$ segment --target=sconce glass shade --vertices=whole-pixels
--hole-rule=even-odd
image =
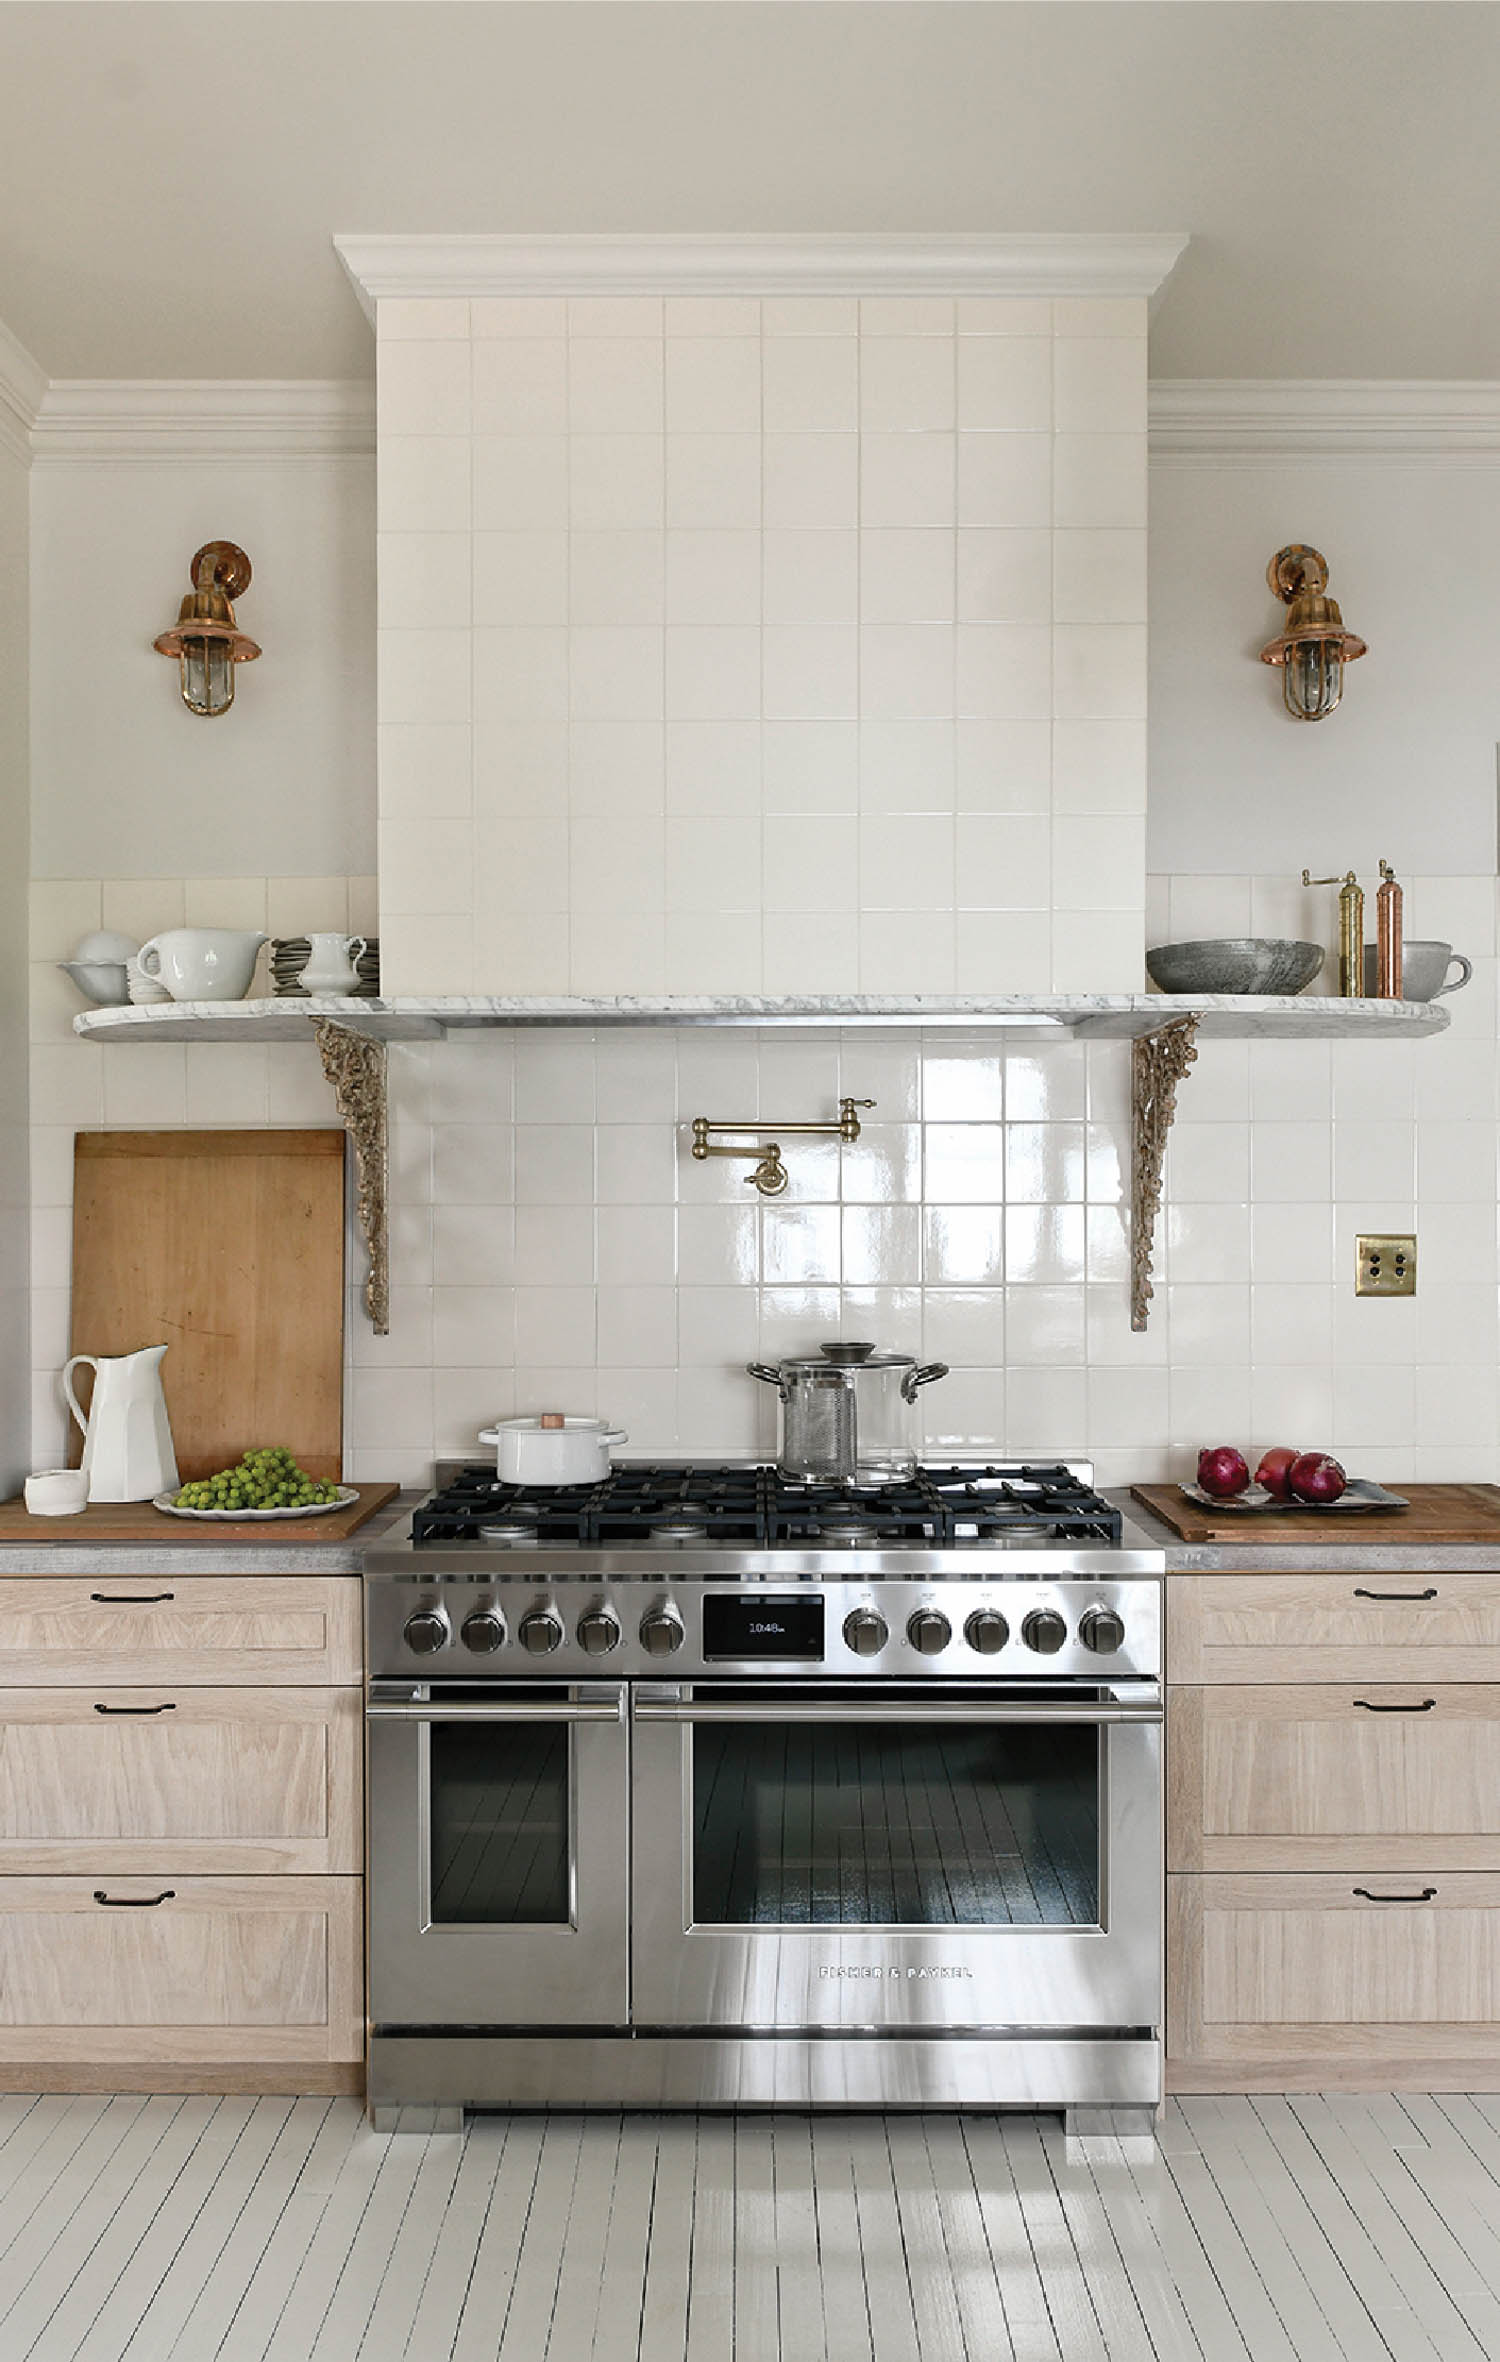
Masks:
[[[191,712],[212,717],[227,712],[235,696],[235,665],[258,658],[261,647],[237,628],[230,598],[241,594],[251,579],[251,565],[245,553],[229,542],[213,542],[198,550],[192,562],[193,589],[181,601],[177,625],[154,639],[155,651],[178,658],[181,697]]]
[[[1288,607],[1285,631],[1260,650],[1261,661],[1282,668],[1283,703],[1293,718],[1307,722],[1324,718],[1338,706],[1342,695],[1345,665],[1366,653],[1366,642],[1344,629],[1339,603],[1325,593],[1329,570],[1321,554],[1307,545],[1290,545],[1277,552],[1268,567],[1267,582]]]

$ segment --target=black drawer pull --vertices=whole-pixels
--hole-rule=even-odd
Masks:
[[[1357,1698],[1352,1701],[1354,1705],[1368,1711],[1379,1713],[1422,1713],[1433,1709],[1437,1701],[1429,1697],[1419,1702],[1411,1703],[1389,1702],[1375,1702]]]
[[[153,1908],[175,1897],[175,1890],[166,1890],[154,1896],[137,1898],[112,1896],[103,1890],[93,1890],[93,1898],[97,1904],[114,1907]]]
[[[1392,1895],[1376,1894],[1362,1887],[1355,1887],[1352,1891],[1354,1895],[1375,1903],[1425,1903],[1436,1897],[1438,1889],[1426,1886],[1419,1894],[1396,1894]]]
[[[1428,1587],[1418,1592],[1406,1593],[1390,1593],[1373,1591],[1363,1587],[1354,1587],[1353,1597],[1385,1602],[1426,1602],[1438,1596],[1437,1587]]]
[[[173,1601],[176,1595],[170,1591],[152,1595],[112,1595],[102,1594],[95,1591],[90,1594],[91,1601],[101,1604],[156,1604]]]
[[[167,1702],[154,1705],[124,1706],[95,1702],[93,1710],[99,1715],[154,1716],[177,1710],[174,1702]]]

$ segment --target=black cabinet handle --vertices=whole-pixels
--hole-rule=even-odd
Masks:
[[[1425,1602],[1437,1597],[1437,1587],[1428,1587],[1418,1592],[1406,1593],[1390,1593],[1373,1591],[1364,1587],[1354,1587],[1353,1597],[1376,1601],[1399,1602]]]
[[[1416,1894],[1376,1894],[1362,1887],[1355,1887],[1352,1891],[1354,1895],[1375,1903],[1426,1903],[1437,1895],[1438,1889],[1428,1886]]]
[[[93,1710],[99,1715],[154,1716],[177,1710],[174,1702],[167,1702],[153,1705],[123,1706],[95,1702]]]
[[[1379,1713],[1421,1713],[1434,1709],[1436,1702],[1435,1698],[1429,1697],[1419,1702],[1408,1703],[1394,1702],[1375,1702],[1357,1698],[1352,1701],[1354,1705],[1368,1711]]]
[[[156,1604],[173,1601],[176,1595],[170,1591],[152,1595],[112,1595],[102,1594],[97,1592],[91,1592],[90,1597],[93,1602],[101,1604]]]
[[[154,1896],[137,1898],[112,1896],[103,1890],[93,1890],[93,1898],[97,1904],[114,1907],[153,1908],[175,1897],[175,1890],[166,1890]]]

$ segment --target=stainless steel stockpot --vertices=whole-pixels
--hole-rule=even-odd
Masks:
[[[938,1362],[919,1365],[910,1355],[877,1352],[870,1342],[825,1342],[816,1355],[791,1356],[775,1364],[746,1364],[750,1375],[777,1388],[782,1408],[779,1470],[792,1479],[876,1486],[909,1478],[918,1464],[913,1411],[919,1389],[947,1375],[948,1365]]]

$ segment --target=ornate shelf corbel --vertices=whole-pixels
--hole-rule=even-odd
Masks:
[[[1165,1149],[1176,1109],[1177,1088],[1197,1054],[1195,1043],[1198,1019],[1189,1015],[1132,1041],[1131,1061],[1131,1330],[1146,1330],[1152,1294],[1151,1269],[1155,1227],[1160,1206]]]
[[[369,1258],[363,1294],[365,1307],[376,1335],[389,1333],[388,1228],[388,1136],[387,1057],[385,1045],[334,1020],[320,1015],[311,1019],[325,1074],[333,1090],[338,1109],[355,1147],[357,1189],[357,1216]]]

